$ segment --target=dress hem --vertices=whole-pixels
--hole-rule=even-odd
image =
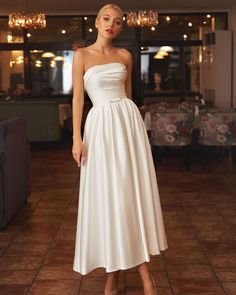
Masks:
[[[152,254],[150,252],[149,257],[149,258],[146,258],[146,259],[134,264],[131,266],[120,267],[112,269],[110,269],[107,271],[107,267],[105,266],[98,266],[93,268],[93,269],[86,272],[81,272],[75,269],[77,268],[73,267],[73,271],[80,273],[82,275],[86,275],[98,268],[104,268],[106,271],[106,273],[108,273],[120,270],[127,270],[135,267],[141,264],[146,262],[150,262],[150,255],[151,256],[153,256],[160,255],[162,251],[164,251],[168,249],[168,246],[167,248],[161,249],[158,253]]]

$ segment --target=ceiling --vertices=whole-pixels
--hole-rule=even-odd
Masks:
[[[48,14],[80,14],[93,13],[97,12],[99,8],[105,4],[114,1],[112,0],[92,0],[88,1],[84,0],[67,0],[63,1],[53,0],[16,0],[12,1],[6,0],[0,0],[0,15],[7,15],[9,12],[27,10],[40,10],[45,12]],[[147,0],[149,1],[141,0],[118,0],[113,2],[117,4],[125,11],[137,9],[157,9],[161,12],[175,12],[184,11],[188,12],[193,11],[225,11],[235,6],[236,8],[236,0]]]

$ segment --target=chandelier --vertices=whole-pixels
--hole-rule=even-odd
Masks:
[[[32,13],[16,13],[18,12],[9,14],[9,20],[8,22],[9,28],[14,29],[24,28],[25,29],[41,29],[46,28],[46,19],[45,14],[40,12]]]
[[[127,25],[131,27],[149,27],[156,26],[158,23],[158,14],[156,11],[152,10],[147,11],[143,10],[139,10],[141,11],[134,11],[127,13]]]

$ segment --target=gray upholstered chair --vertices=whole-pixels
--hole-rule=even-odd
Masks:
[[[26,120],[19,118],[15,118],[0,123],[0,228],[4,228],[11,219],[26,201],[28,195],[30,191],[30,183],[29,160],[29,144],[27,136],[27,131]]]

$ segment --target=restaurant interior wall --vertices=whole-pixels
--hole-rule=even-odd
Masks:
[[[26,32],[12,31],[10,35],[7,23],[7,17],[1,17],[0,20],[1,27],[0,32],[0,53],[2,56],[0,63],[0,91],[7,91],[8,87],[12,83],[9,75],[15,74],[16,65],[22,64],[18,79],[22,79],[24,86],[23,90],[30,89],[32,95],[41,96],[44,94],[37,91],[44,88],[44,92],[48,95],[70,95],[72,90],[71,84],[71,80],[65,85],[65,79],[63,79],[63,72],[68,74],[65,68],[70,69],[72,60],[72,53],[75,48],[89,44],[95,40],[96,32],[94,25],[95,15],[90,16],[50,16],[47,18],[48,24],[46,31],[30,31]],[[159,18],[159,24],[155,30],[145,28],[141,30],[127,27],[123,30],[116,42],[118,46],[125,47],[133,53],[134,60],[133,83],[134,87],[133,92],[135,97],[140,96],[143,89],[140,88],[141,73],[140,68],[141,46],[177,45],[180,55],[180,63],[183,66],[178,68],[180,79],[180,89],[178,93],[183,92],[187,80],[193,81],[193,77],[187,77],[183,69],[186,59],[184,52],[189,56],[193,56],[192,51],[195,53],[194,46],[199,47],[201,44],[198,31],[199,21],[203,23],[207,13],[199,13],[179,14],[170,15],[171,22],[166,21],[168,14],[161,14]],[[216,25],[222,29],[227,29],[228,21],[226,12],[215,13]],[[51,51],[57,58],[59,56],[64,58],[69,57],[66,64],[62,64],[62,60],[52,60],[40,59],[40,56],[47,51]],[[13,62],[7,79],[5,73],[4,66],[4,54],[10,52],[9,62]],[[19,52],[20,50],[24,52],[14,60],[15,52]],[[210,30],[210,24],[209,22],[202,26],[206,26]],[[183,38],[184,32],[186,32],[187,38]],[[192,27],[187,25],[192,21]],[[64,83],[64,87],[58,83]],[[44,84],[48,81],[49,85]]]

